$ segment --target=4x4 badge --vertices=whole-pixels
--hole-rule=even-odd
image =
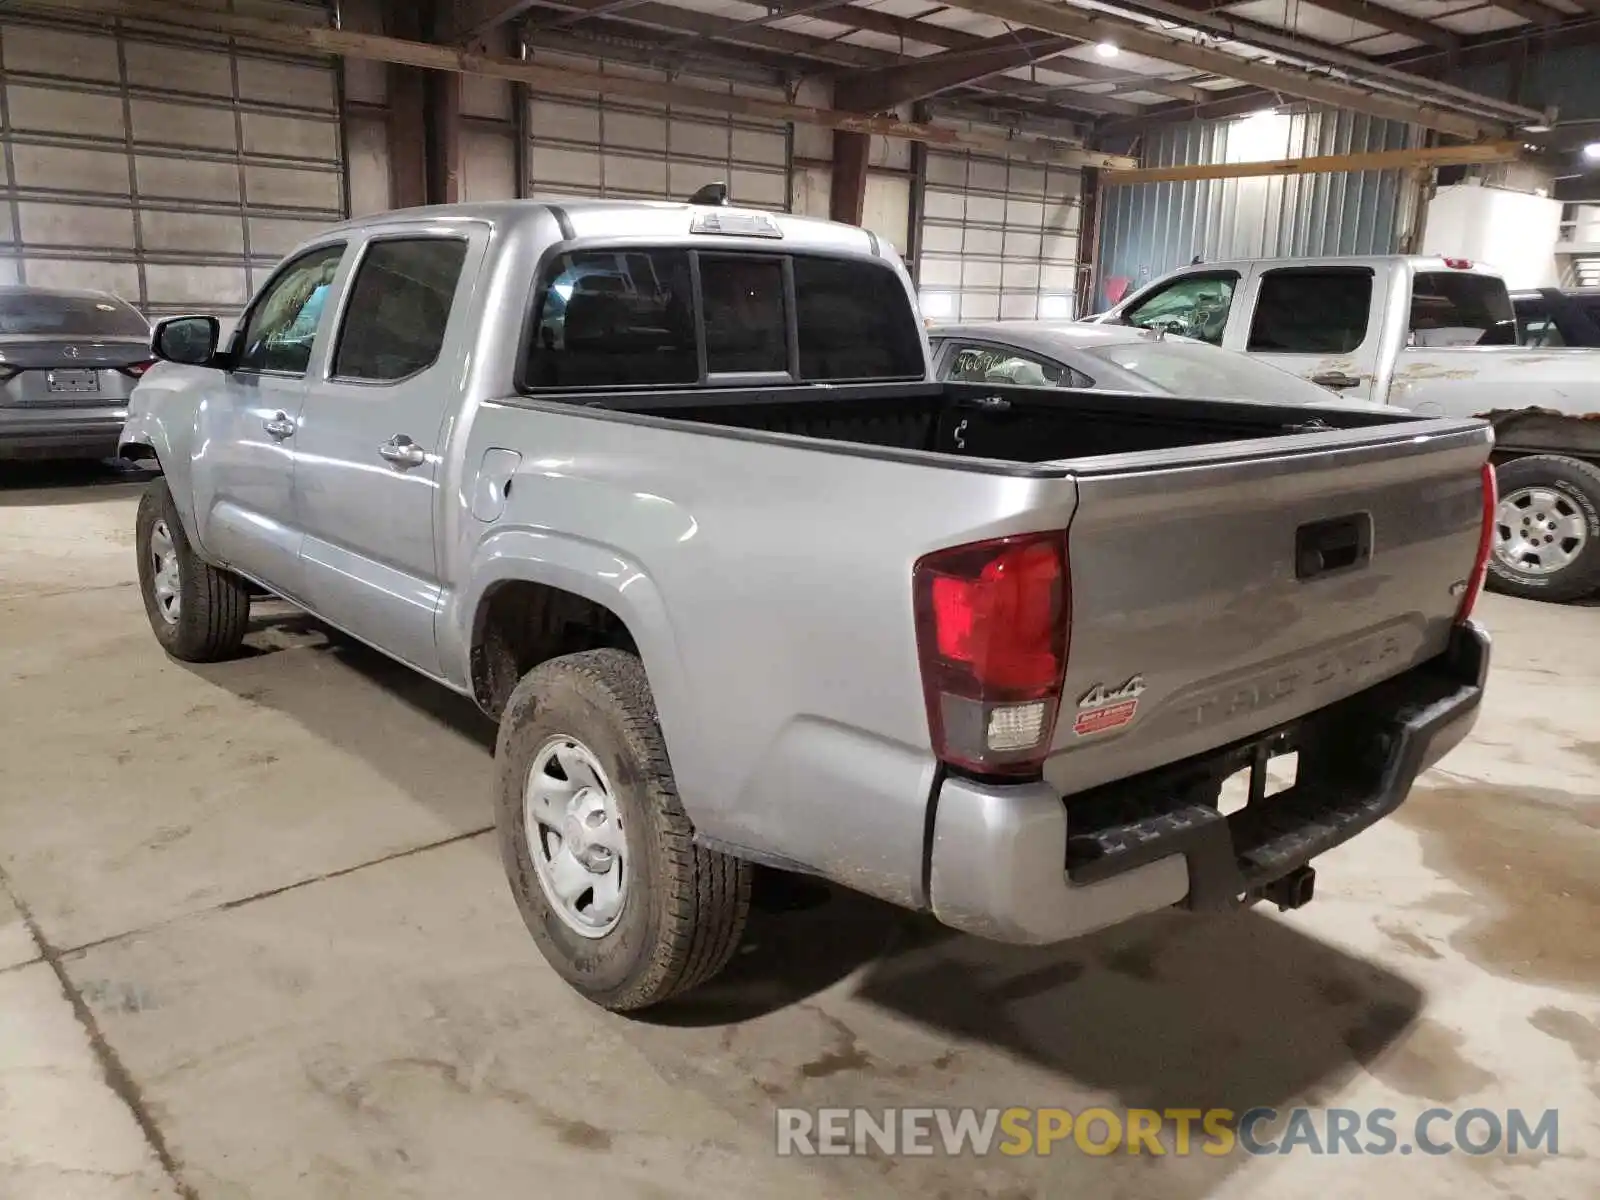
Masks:
[[[1086,693],[1078,702],[1079,709],[1096,708],[1118,701],[1135,699],[1145,691],[1145,685],[1142,675],[1135,675],[1120,686],[1108,689],[1104,684],[1097,684]]]
[[[1146,688],[1142,675],[1135,675],[1119,686],[1109,688],[1102,684],[1097,684],[1082,696],[1078,703],[1078,711],[1073,727],[1074,734],[1080,736],[1099,733],[1129,724],[1135,717],[1139,703],[1139,697]]]

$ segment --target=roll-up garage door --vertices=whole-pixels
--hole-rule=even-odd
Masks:
[[[925,315],[934,320],[1068,318],[1072,313],[1081,207],[1081,172],[965,153],[930,152],[927,158],[917,282]]]
[[[4,204],[0,206],[0,281],[111,290],[152,315],[197,310],[227,316],[237,312],[277,260],[300,239],[346,214],[334,66],[329,59],[288,56],[239,46],[222,37],[131,28],[120,33],[33,23],[7,16],[0,28]],[[300,18],[322,9],[300,5]]]
[[[532,196],[572,195],[684,200],[707,183],[726,181],[734,204],[784,211],[790,206],[790,135],[786,125],[759,122],[708,111],[611,98],[583,98],[535,93],[528,99],[528,194]],[[706,90],[758,92],[758,87],[682,78],[683,84]],[[646,71],[616,68],[620,72],[648,78]],[[770,99],[783,100],[782,92],[773,90]]]

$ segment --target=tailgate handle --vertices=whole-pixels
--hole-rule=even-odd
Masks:
[[[1371,554],[1371,521],[1368,513],[1358,513],[1301,525],[1296,532],[1296,579],[1306,580],[1366,566]]]

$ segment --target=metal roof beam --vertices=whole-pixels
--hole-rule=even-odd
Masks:
[[[836,82],[835,97],[840,106],[857,111],[881,111],[909,101],[921,99],[1047,58],[1074,44],[1070,39],[1026,30],[980,41],[975,45],[910,60],[895,66],[864,74],[842,75]]]
[[[1394,33],[1409,37],[1426,44],[1449,50],[1457,47],[1462,39],[1456,33],[1434,23],[1367,0],[1307,0],[1315,7]]]

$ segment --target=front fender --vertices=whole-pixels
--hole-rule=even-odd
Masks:
[[[118,440],[118,456],[125,456],[126,449],[135,446],[148,447],[155,455],[190,544],[202,551],[194,505],[192,449],[196,430],[196,412],[185,393],[148,378],[134,389],[129,401],[129,414]]]
[[[666,744],[692,820],[688,781],[698,778],[703,749],[700,732],[688,715],[693,712],[686,672],[671,621],[657,585],[640,562],[614,547],[569,535],[530,529],[509,529],[496,531],[477,544],[466,563],[465,584],[448,602],[437,631],[442,657],[452,682],[471,685],[471,653],[485,600],[495,587],[508,582],[530,582],[572,593],[607,608],[623,622],[637,647],[646,670]]]

